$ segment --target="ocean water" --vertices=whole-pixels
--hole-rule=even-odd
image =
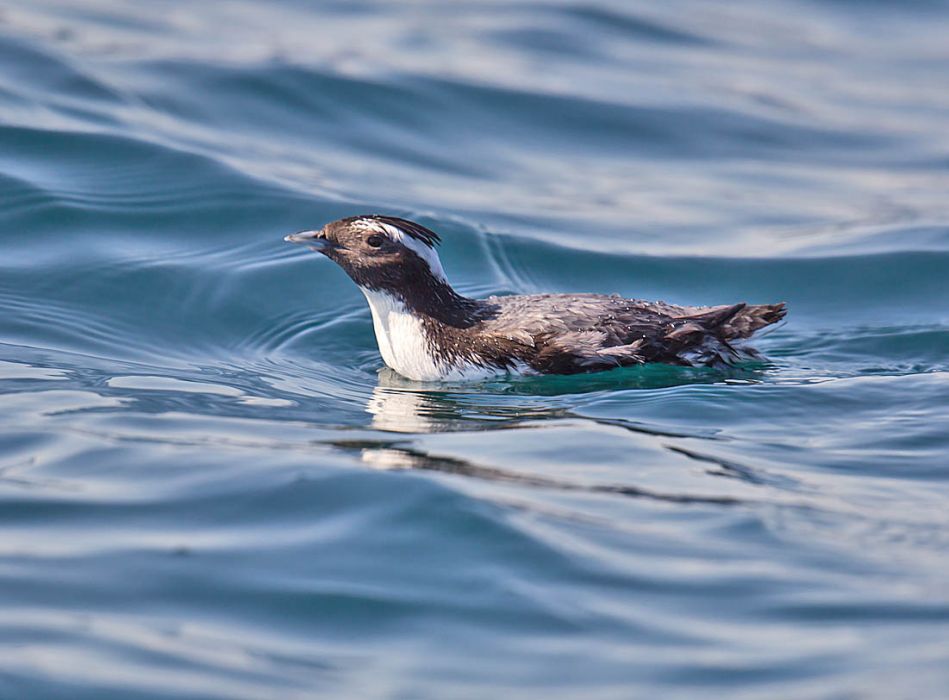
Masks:
[[[693,0],[345,1],[34,0],[0,3],[0,699],[202,698],[946,698],[949,694],[949,3],[776,0],[718,3]],[[366,211],[414,218],[443,234],[442,261],[465,294],[591,290],[694,304],[788,301],[789,319],[757,343],[769,361],[724,372],[654,366],[579,377],[512,378],[467,385],[413,383],[381,367],[364,298],[332,263],[281,241],[287,233]]]

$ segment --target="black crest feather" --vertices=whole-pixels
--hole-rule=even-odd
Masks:
[[[422,225],[412,221],[398,217],[385,215],[374,214],[355,217],[353,219],[366,219],[380,222],[393,226],[401,230],[414,239],[419,241],[432,248],[439,244],[441,240],[438,234]]]

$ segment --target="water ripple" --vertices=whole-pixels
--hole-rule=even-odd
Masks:
[[[710,688],[741,697],[943,697],[946,551],[949,249],[945,3],[775,1],[764,4],[488,1],[203,3],[34,0],[0,11],[0,600],[0,695],[15,697],[451,697],[456,696],[691,697]],[[372,210],[415,219],[443,234],[440,252],[450,278],[464,294],[591,291],[693,304],[788,301],[789,320],[757,342],[768,361],[722,371],[654,366],[572,377],[501,377],[478,383],[415,383],[382,368],[364,298],[329,260],[283,244],[286,233]]]

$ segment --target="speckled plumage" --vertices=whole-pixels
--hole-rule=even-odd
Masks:
[[[390,367],[410,378],[424,380],[469,377],[507,371],[565,374],[600,371],[622,366],[656,362],[683,365],[721,365],[757,355],[753,349],[735,345],[761,328],[778,321],[787,313],[784,304],[688,307],[595,294],[553,294],[496,296],[477,301],[457,294],[444,277],[434,249],[439,236],[416,223],[397,218],[372,215],[334,221],[319,231],[287,236],[289,241],[309,244],[337,262],[363,290],[369,301],[381,354]]]
[[[780,319],[785,311],[781,305],[751,306],[686,307],[595,294],[543,294],[537,295],[490,297],[483,301],[483,319],[466,328],[432,324],[429,333],[440,336],[440,344],[465,361],[504,365],[519,361],[536,372],[564,374],[598,371],[626,365],[659,362],[682,365],[715,365],[729,363],[755,354],[751,349],[737,347],[732,343],[749,336],[757,329]]]

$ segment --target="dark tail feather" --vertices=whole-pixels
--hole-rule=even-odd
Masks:
[[[780,321],[786,314],[786,304],[782,302],[777,304],[755,305],[749,305],[741,303],[726,307],[718,307],[710,311],[683,319],[699,325],[707,332],[726,340],[747,338],[756,331],[764,327]]]
[[[787,312],[786,303],[782,303],[759,305],[745,305],[721,324],[719,332],[723,338],[727,340],[747,338],[760,329],[778,322],[783,319]]]
[[[719,307],[698,315],[682,318],[664,337],[670,344],[669,349],[690,364],[719,366],[730,364],[739,360],[760,357],[752,348],[731,345],[729,341],[737,341],[747,338],[758,330],[781,320],[786,315],[786,306],[784,302],[775,304],[749,305],[742,303],[724,307]]]

